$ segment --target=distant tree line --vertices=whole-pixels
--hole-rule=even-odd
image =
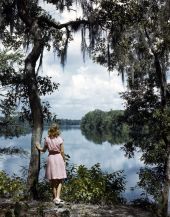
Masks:
[[[0,136],[4,136],[5,138],[9,138],[18,137],[25,134],[30,133],[30,129],[31,130],[29,122],[27,121],[22,120],[17,114],[16,116],[12,116],[2,117],[1,115],[0,120]]]
[[[76,120],[72,119],[74,120],[70,119],[57,119],[57,123],[61,126],[75,125],[80,125],[81,120]]]
[[[107,112],[103,111],[97,109],[93,111],[89,112],[82,118],[81,123],[81,128],[82,132],[86,137],[89,140],[91,140],[96,143],[100,144],[105,141],[107,141],[111,143],[112,144],[122,143],[126,141],[128,137],[128,126],[125,124],[124,119],[124,111],[120,110],[112,110]]]
[[[117,131],[121,129],[122,129],[123,125],[122,121],[123,113],[125,113],[121,110],[112,110],[108,112],[102,111],[98,109],[96,109],[96,110],[88,112],[82,119],[81,122],[81,127],[85,129],[97,129],[95,130],[107,129]]]
[[[14,116],[4,117],[0,117],[0,136],[5,136],[6,138],[19,137],[20,135],[27,134],[31,132],[31,125],[29,121],[24,119],[21,114],[18,114]],[[50,119],[52,120],[44,121],[44,126],[49,126],[53,123],[56,122],[61,128],[66,127],[75,126],[79,126],[80,124],[80,120],[62,119]]]

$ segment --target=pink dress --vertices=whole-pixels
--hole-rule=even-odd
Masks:
[[[49,180],[54,179],[63,179],[67,177],[66,172],[65,163],[62,156],[60,152],[61,150],[61,144],[63,143],[63,139],[59,136],[54,138],[46,137],[45,140],[45,145],[47,148],[49,152],[49,154],[47,160],[46,176]]]

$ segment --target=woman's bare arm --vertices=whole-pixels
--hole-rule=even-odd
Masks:
[[[65,162],[65,160],[64,147],[64,146],[63,142],[60,147],[61,147],[61,154]]]
[[[47,147],[44,143],[44,145],[43,149],[40,145],[40,143],[39,145],[37,142],[36,147],[39,151],[44,153],[45,151],[46,153]]]

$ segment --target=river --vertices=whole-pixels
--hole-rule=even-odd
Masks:
[[[111,144],[108,142],[104,142],[101,144],[97,144],[91,141],[88,141],[82,134],[80,128],[69,128],[61,130],[61,135],[64,140],[65,153],[70,156],[70,162],[76,165],[82,164],[89,168],[90,167],[97,163],[100,163],[101,169],[107,172],[111,172],[119,170],[123,170],[126,177],[126,190],[124,194],[125,198],[129,201],[138,198],[142,190],[138,189],[131,191],[131,188],[135,187],[138,181],[138,177],[137,173],[140,168],[144,166],[143,162],[140,159],[141,155],[140,151],[135,153],[134,158],[129,159],[123,154],[125,154],[121,148],[124,144]],[[9,138],[1,137],[0,148],[9,147],[20,147],[29,152],[28,156],[22,155],[0,155],[0,169],[11,175],[15,173],[17,176],[21,176],[24,168],[28,168],[29,163],[30,149],[31,137],[31,133],[17,137]],[[42,154],[41,161],[45,160],[47,156],[47,153]],[[40,178],[44,178],[44,169],[42,169],[40,173]],[[44,130],[43,137],[47,136],[47,130]]]

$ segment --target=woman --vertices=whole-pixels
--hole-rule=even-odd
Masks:
[[[65,162],[64,151],[64,147],[63,140],[60,136],[60,134],[59,127],[55,124],[54,124],[49,128],[48,132],[48,136],[45,138],[44,147],[40,147],[40,144],[36,144],[37,149],[42,152],[45,152],[48,148],[49,156],[48,154],[46,173],[46,177],[50,180],[52,187],[53,191],[54,203],[57,204],[63,203],[63,202],[60,198],[61,191],[63,179],[67,178],[66,173]]]

